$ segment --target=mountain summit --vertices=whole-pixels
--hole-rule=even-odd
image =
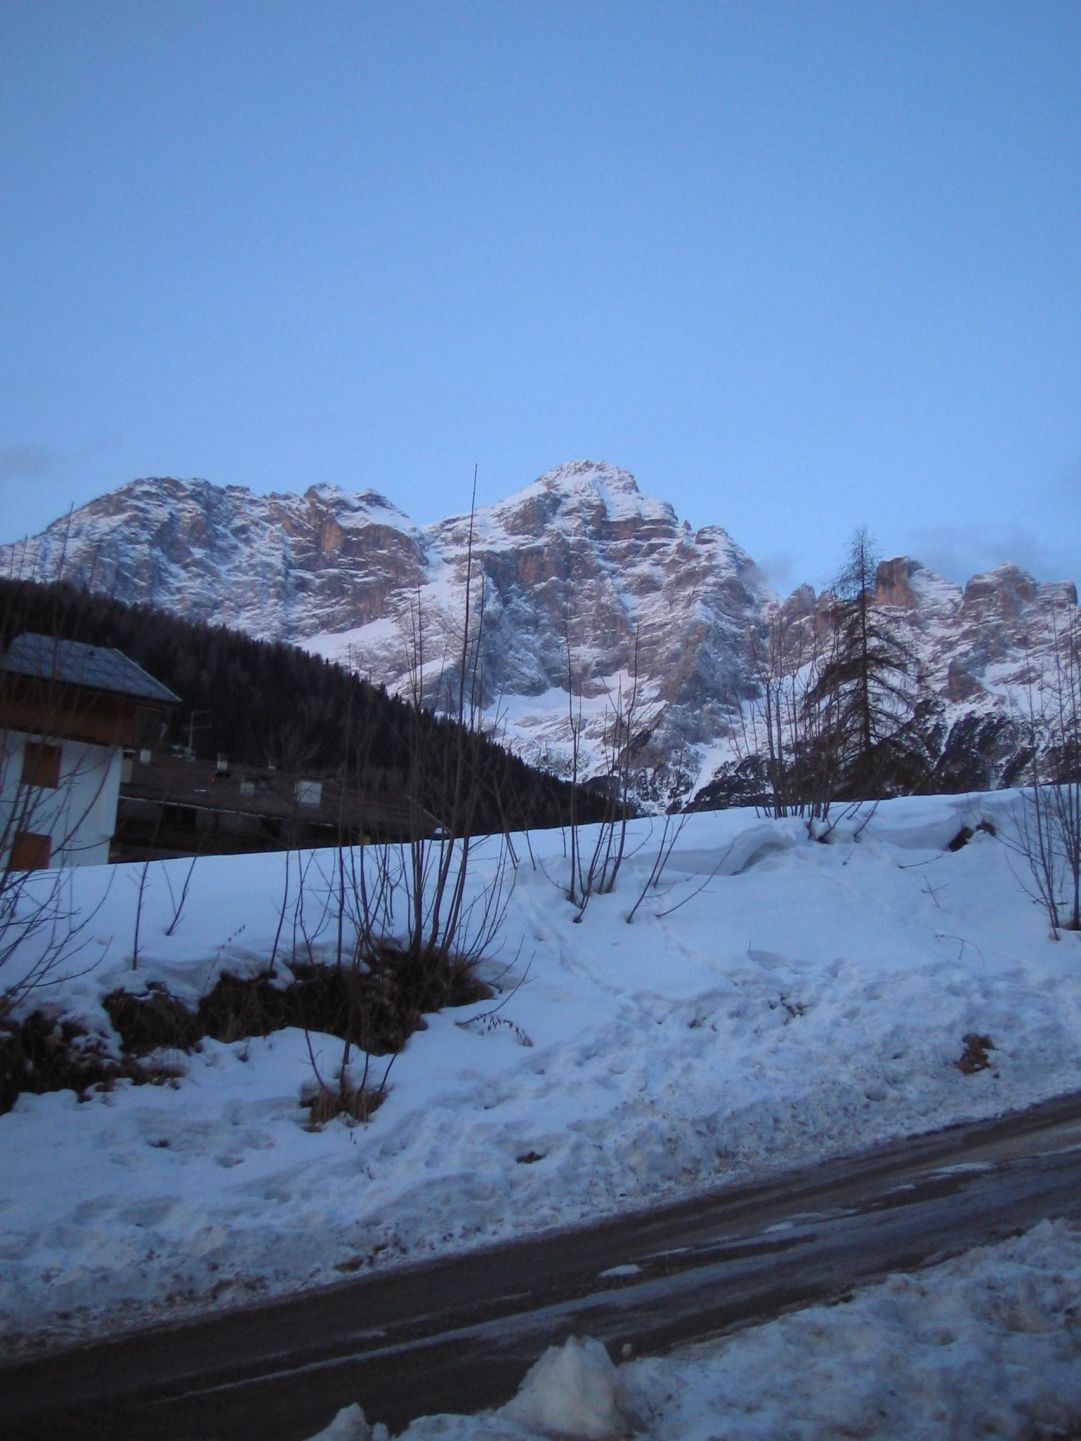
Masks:
[[[693,531],[666,502],[644,495],[629,472],[586,458],[559,465],[499,503],[419,527],[383,495],[315,484],[302,494],[256,495],[246,488],[171,478],[136,479],[89,503],[28,541],[0,550],[3,571],[45,580],[59,577],[118,598],[241,629],[259,638],[292,642],[349,665],[394,691],[421,688],[428,703],[454,710],[469,577],[471,630],[479,628],[478,698],[490,722],[530,761],[566,773],[576,735],[580,774],[603,773],[614,708],[634,698],[634,762],[639,794],[658,803],[684,793],[738,755],[746,705],[760,692],[763,635],[771,617],[780,617],[795,636],[822,630],[829,601],[804,586],[782,601],[766,587],[752,560],[719,525]],[[1073,585],[1041,584],[1009,565],[973,578],[962,591],[903,556],[879,566],[876,596],[918,661],[940,748],[948,749],[959,725],[986,749],[999,731],[1007,694],[1032,670],[1033,642],[1053,617],[1073,619],[1078,601]]]

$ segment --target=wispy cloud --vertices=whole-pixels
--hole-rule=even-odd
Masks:
[[[1015,564],[1039,580],[1081,580],[1081,560],[1074,537],[1061,541],[1049,540],[1028,527],[1014,523],[1003,525],[976,523],[965,526],[936,526],[915,528],[907,532],[904,545],[909,554],[935,572],[961,585],[973,576],[1003,563]]]
[[[35,445],[12,445],[0,448],[0,482],[42,478],[56,471],[62,458],[56,453]]]
[[[762,557],[754,557],[756,570],[765,583],[780,594],[785,594],[803,581],[805,577],[798,573],[800,562],[799,558],[794,552],[786,550],[775,550]]]

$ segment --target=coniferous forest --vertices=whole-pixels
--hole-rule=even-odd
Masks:
[[[602,818],[606,804],[598,794],[537,771],[479,732],[464,730],[457,722],[414,707],[335,664],[290,645],[258,641],[234,630],[188,621],[148,607],[132,606],[69,585],[0,580],[0,647],[18,632],[31,631],[118,649],[181,697],[164,743],[188,746],[200,757],[226,756],[232,762],[317,775],[342,774],[379,789],[408,789],[435,815],[465,815],[460,798],[447,794],[450,787],[469,790],[468,829],[474,832],[541,827]]]

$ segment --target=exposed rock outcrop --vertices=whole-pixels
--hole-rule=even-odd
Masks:
[[[164,478],[132,481],[56,522],[36,538],[0,552],[3,570],[46,580],[59,576],[118,597],[306,646],[401,691],[420,685],[428,702],[455,710],[469,575],[471,632],[481,636],[476,668],[479,699],[489,719],[526,758],[564,773],[569,768],[572,730],[578,731],[582,773],[599,774],[608,766],[614,709],[635,700],[633,759],[642,796],[660,802],[709,776],[739,745],[742,709],[758,690],[771,620],[777,623],[786,664],[804,659],[830,634],[831,599],[803,586],[783,600],[770,593],[749,556],[717,525],[693,531],[668,504],[642,494],[632,476],[607,464],[579,460],[556,468],[499,504],[421,527],[373,490],[354,495],[322,484],[299,494],[255,495],[246,488]],[[1010,694],[1047,669],[1049,631],[1076,623],[1077,595],[1071,583],[1042,584],[1011,565],[972,578],[963,590],[903,556],[880,564],[875,599],[919,664],[928,727],[942,756],[956,739],[957,775],[978,776],[978,753],[994,754],[994,779],[1009,769],[1009,743],[1002,730]]]

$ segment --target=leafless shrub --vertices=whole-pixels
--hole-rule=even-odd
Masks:
[[[319,1081],[306,1085],[301,1091],[301,1103],[309,1112],[310,1119],[307,1129],[320,1131],[329,1121],[339,1117],[361,1124],[365,1124],[385,1100],[385,1089],[354,1085],[345,1079],[333,1088]]]
[[[185,872],[183,881],[178,896],[174,891],[168,866],[163,871],[166,885],[168,889],[173,912],[172,917],[165,930],[165,936],[172,936],[177,928],[187,901],[191,883],[196,863],[199,858],[197,854],[191,857]]]
[[[502,1029],[509,1031],[520,1045],[527,1048],[532,1048],[534,1043],[522,1027],[508,1018],[500,1015],[495,1011],[489,1011],[458,1023],[460,1028],[480,1034],[490,1034]]]
[[[1029,787],[1022,792],[1013,815],[1013,830],[1003,832],[1003,839],[1021,862],[1020,882],[1028,894],[1046,911],[1054,938],[1060,931],[1081,931],[1081,643],[1081,630],[1076,613],[1062,618],[1052,613],[1040,651],[1045,665],[1030,663],[1023,712],[1019,718],[1030,752]]]
[[[648,895],[656,891],[659,886],[678,839],[688,818],[688,811],[664,815],[659,841],[653,853],[653,859],[648,875],[639,890],[638,896],[625,917],[626,924],[632,924],[636,914]]]
[[[474,833],[481,797],[478,787],[485,736],[482,718],[480,662],[485,606],[484,578],[475,586],[473,551],[476,479],[475,475],[464,577],[463,626],[456,657],[440,656],[438,670],[448,684],[441,709],[454,725],[439,732],[441,774],[439,815],[432,816],[422,803],[425,768],[430,765],[431,719],[424,712],[427,667],[425,623],[419,594],[408,615],[410,672],[409,774],[404,778],[410,833],[399,841],[374,841],[357,847],[322,853],[300,877],[294,907],[294,956],[299,942],[307,955],[371,983],[407,981],[417,1024],[423,1012],[486,994],[473,979],[474,968],[495,948],[513,886],[514,866],[507,833],[478,839]],[[353,1114],[353,1089],[368,1093],[371,1048],[362,1022],[345,1033],[335,1087],[320,1077],[310,1042],[309,1049],[320,1093],[337,1091],[337,1114]],[[360,784],[371,765],[372,736],[363,732],[354,737],[354,751],[347,761]],[[474,884],[478,860],[486,849],[491,872],[483,884]],[[350,1078],[354,1048],[363,1052],[363,1075],[357,1084]],[[380,1097],[387,1084],[389,1065],[375,1090]]]
[[[604,812],[594,829],[592,848],[587,853],[582,850],[583,830],[576,808],[572,809],[569,840],[570,868],[567,898],[577,909],[574,919],[580,922],[592,896],[612,892],[625,857],[628,821],[633,811],[632,797],[635,744],[640,722],[639,661],[639,637],[636,631],[631,660],[628,689],[624,692],[622,676],[607,697],[607,720],[604,733],[605,769]],[[581,697],[574,674],[568,624],[566,628],[567,688],[572,750],[571,781],[576,788],[579,780],[582,721]]]
[[[759,695],[743,715],[736,746],[742,769],[758,773],[758,806],[775,819],[797,816],[816,822],[827,820],[837,782],[836,757],[825,741],[833,725],[834,695],[823,683],[838,643],[835,630],[820,632],[817,615],[795,616],[779,609],[770,617],[763,632],[752,637],[752,650]]]

